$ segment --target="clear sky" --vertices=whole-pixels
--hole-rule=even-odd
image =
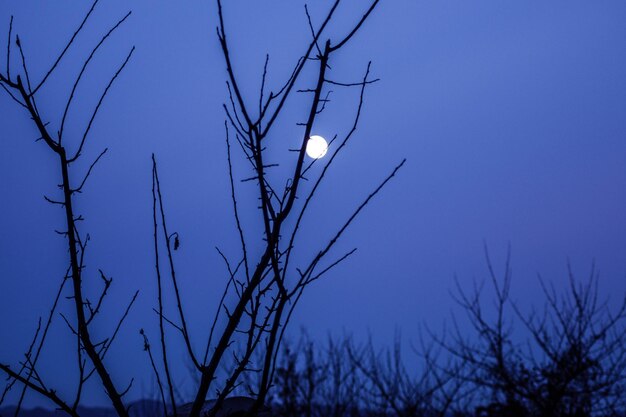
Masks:
[[[537,273],[560,289],[566,285],[568,257],[577,276],[586,277],[594,259],[600,274],[601,292],[619,299],[626,287],[626,5],[625,1],[384,0],[352,43],[330,64],[337,81],[359,81],[370,59],[374,76],[382,80],[366,91],[364,113],[357,135],[325,184],[300,244],[312,254],[392,167],[406,156],[408,164],[363,214],[342,242],[341,248],[359,247],[354,257],[308,291],[292,324],[294,329],[303,326],[316,336],[346,332],[363,338],[369,331],[384,344],[398,327],[408,339],[415,338],[421,322],[437,328],[455,307],[449,295],[456,275],[463,286],[486,277],[482,242],[488,245],[497,268],[503,265],[508,243],[512,249],[513,297],[526,307],[538,298]],[[84,58],[103,33],[130,9],[134,13],[99,54],[78,94],[77,105],[68,122],[68,134],[79,135],[102,88],[133,45],[137,51],[104,103],[85,151],[85,166],[106,146],[110,149],[78,200],[77,209],[86,219],[80,227],[91,235],[85,287],[91,292],[98,289],[97,267],[115,278],[99,330],[107,335],[136,288],[141,295],[109,359],[120,386],[131,376],[150,373],[138,331],[143,326],[156,336],[154,256],[152,250],[150,154],[158,157],[171,230],[181,234],[181,249],[175,254],[187,307],[199,345],[204,343],[207,314],[213,312],[226,276],[215,246],[235,258],[238,245],[229,196],[221,104],[227,99],[225,68],[215,33],[216,15],[213,1],[178,2],[106,0],[96,8],[92,20],[39,97],[39,108],[53,127],[58,124],[68,92]],[[66,266],[65,243],[53,230],[63,228],[63,211],[44,202],[43,195],[56,196],[60,176],[55,160],[43,143],[35,143],[36,131],[23,110],[3,94],[0,100],[0,361],[16,364],[32,337],[38,316],[46,314]],[[265,2],[225,1],[225,16],[237,75],[248,100],[256,100],[265,54],[270,53],[269,86],[279,87],[310,37],[302,4],[291,0]],[[87,10],[87,4],[65,0],[46,2],[4,0],[0,4],[0,45],[5,45],[10,15],[15,15],[14,29],[21,37],[34,80],[43,76]],[[338,90],[314,133],[328,137],[348,131],[358,98],[355,90]],[[62,392],[64,368],[72,354],[70,333],[58,319],[43,368]],[[296,98],[272,141],[297,141],[303,103]],[[331,33],[339,34],[362,14],[366,2],[346,0]],[[330,3],[317,1],[309,9],[318,25]],[[251,188],[241,187],[242,201],[254,202]],[[135,389],[136,398],[151,390],[149,380]],[[183,365],[176,375],[181,384],[190,384]],[[101,389],[93,389],[88,401],[102,401]],[[244,220],[254,227],[255,211]]]

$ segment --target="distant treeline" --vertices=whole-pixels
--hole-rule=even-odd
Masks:
[[[626,326],[626,303],[613,308],[599,299],[597,277],[593,274],[587,282],[579,283],[570,275],[570,287],[562,293],[545,284],[541,308],[524,313],[509,297],[510,274],[507,269],[504,280],[498,280],[492,275],[493,299],[485,300],[478,285],[470,294],[459,287],[455,298],[465,313],[440,332],[425,330],[418,342],[410,344],[409,352],[402,352],[403,343],[398,335],[390,348],[376,349],[372,340],[359,344],[349,337],[316,342],[303,333],[299,339],[285,342],[279,352],[271,389],[266,403],[272,415],[283,417],[448,417],[456,416],[506,417],[601,417],[626,416]],[[144,400],[131,404],[130,413],[133,417],[163,416],[163,405],[158,401]],[[250,368],[232,394],[254,397],[259,373]],[[116,415],[112,409],[79,407],[78,414],[83,417],[106,417]],[[21,417],[46,417],[60,414],[54,410],[21,410]],[[0,408],[0,416],[13,416],[15,408]]]
[[[420,340],[402,352],[403,343],[398,335],[390,348],[376,349],[371,341],[359,344],[347,336],[342,340],[329,339],[324,343],[315,342],[304,335],[296,342],[286,343],[280,354],[270,401],[273,412],[280,417],[362,417],[378,416],[411,417],[475,416],[540,417],[603,417],[626,415],[626,305],[623,301],[612,308],[598,296],[598,278],[593,271],[589,280],[580,283],[570,274],[569,287],[560,292],[543,282],[543,298],[538,296],[539,305],[528,313],[509,298],[510,272],[507,267],[504,279],[499,279],[492,273],[491,287],[494,296],[486,300],[479,285],[469,293],[458,287],[455,297],[465,314],[456,318],[442,332],[424,331]],[[247,395],[255,395],[252,388]]]

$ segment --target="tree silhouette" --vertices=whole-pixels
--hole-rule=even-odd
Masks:
[[[203,352],[195,351],[178,282],[172,250],[179,249],[179,236],[168,229],[156,158],[153,154],[152,184],[155,267],[157,280],[160,360],[154,353],[147,335],[142,329],[144,346],[158,381],[164,413],[178,414],[168,348],[168,329],[174,329],[182,338],[199,382],[188,415],[196,417],[205,412],[207,395],[212,387],[218,394],[207,415],[214,416],[245,373],[255,372],[260,376],[252,394],[256,398],[250,411],[254,413],[262,408],[275,377],[276,360],[287,325],[306,288],[354,253],[355,249],[335,256],[333,248],[354,220],[405,163],[404,159],[363,200],[323,246],[309,254],[310,260],[302,265],[295,265],[299,231],[308,218],[309,208],[329,170],[357,130],[366,88],[378,80],[370,78],[370,64],[358,81],[338,81],[331,78],[333,57],[347,46],[377,6],[378,0],[372,1],[354,25],[337,38],[331,38],[326,34],[341,0],[336,0],[317,27],[305,5],[305,11],[311,32],[311,39],[287,80],[275,90],[266,87],[269,57],[265,61],[257,106],[251,106],[252,97],[246,97],[239,85],[231,57],[233,51],[227,37],[225,12],[220,0],[216,3],[219,18],[217,34],[225,62],[229,100],[223,107],[226,115],[225,130],[231,197],[241,253],[238,259],[230,260],[220,252],[230,273]],[[3,396],[18,382],[23,385],[22,398],[27,388],[46,397],[67,414],[77,416],[85,383],[95,374],[99,378],[117,415],[124,417],[130,415],[124,397],[133,384],[121,388],[114,383],[105,363],[105,357],[139,293],[134,294],[108,338],[96,341],[90,330],[113,281],[100,269],[95,279],[102,280],[102,290],[93,303],[83,290],[84,283],[95,278],[85,271],[84,258],[90,236],[78,227],[82,218],[75,210],[74,203],[106,149],[97,156],[82,175],[73,166],[83,155],[84,146],[106,96],[133,55],[133,46],[102,92],[81,137],[66,137],[65,122],[73,104],[76,90],[98,50],[131,14],[126,14],[104,34],[82,63],[79,74],[71,87],[61,119],[56,122],[56,134],[37,104],[38,95],[89,20],[98,4],[95,0],[54,63],[40,81],[31,80],[23,46],[13,29],[13,17],[9,22],[5,72],[0,74],[0,86],[31,118],[47,148],[57,157],[62,180],[61,199],[46,198],[51,204],[63,207],[65,214],[65,229],[59,232],[67,241],[69,265],[46,322],[40,325],[20,367],[16,369],[2,363],[0,367],[10,379]],[[71,285],[75,317],[61,317],[76,337],[76,357],[79,373],[75,399],[62,399],[37,370],[37,362],[57,310],[60,297],[67,282]],[[324,160],[306,160],[306,146],[320,114],[329,110],[330,88],[357,88],[360,92],[354,115],[346,133],[331,140],[331,151]],[[308,109],[301,124],[301,140],[290,161],[269,161],[268,147],[286,147],[272,134],[295,93],[309,96]],[[262,237],[245,228],[240,220],[242,210],[254,210],[262,226]],[[252,174],[244,177],[240,186],[239,173],[234,172],[235,142],[241,157],[248,161]],[[249,184],[258,198],[259,207],[243,207],[236,197]],[[165,312],[165,279],[171,280],[176,309],[172,316]],[[218,378],[218,371],[231,352],[236,357],[225,378]],[[283,179],[269,173],[280,165],[288,168]],[[312,66],[317,75],[307,80],[304,69]],[[261,352],[259,361],[252,362],[254,352]],[[233,343],[239,343],[244,349],[235,352]],[[162,253],[167,260],[165,267],[161,263]],[[16,71],[16,54],[20,65]]]
[[[67,116],[72,107],[75,92],[95,54],[108,37],[129,17],[130,12],[117,22],[100,40],[83,63],[81,70],[72,87],[56,133],[52,133],[46,119],[37,106],[37,94],[57,67],[99,3],[95,1],[65,47],[40,81],[31,80],[22,44],[18,35],[13,36],[13,17],[9,23],[6,59],[6,72],[0,75],[0,84],[12,99],[25,110],[39,132],[40,138],[57,158],[62,181],[61,185],[62,195],[60,199],[45,197],[48,202],[63,207],[65,216],[65,229],[57,232],[66,238],[69,255],[69,266],[56,297],[48,319],[43,328],[39,325],[33,341],[25,355],[25,359],[18,372],[1,363],[0,367],[12,380],[5,391],[5,395],[16,380],[24,385],[20,400],[20,404],[27,388],[47,397],[68,414],[76,416],[84,384],[94,373],[98,375],[117,413],[121,416],[128,416],[127,410],[121,399],[129,389],[121,389],[114,384],[104,363],[104,359],[137,295],[135,294],[111,336],[103,341],[95,342],[90,333],[90,326],[98,313],[112,281],[100,270],[99,275],[103,282],[103,289],[94,308],[83,292],[83,274],[85,253],[90,235],[80,233],[78,224],[83,218],[75,212],[73,205],[76,198],[81,192],[94,168],[106,152],[106,148],[95,158],[80,180],[71,180],[75,176],[72,165],[81,158],[83,149],[99,110],[109,90],[130,59],[134,51],[133,47],[103,90],[81,137],[66,139],[64,129]],[[76,317],[73,323],[64,317],[66,323],[77,338],[76,358],[80,375],[75,399],[70,403],[58,397],[54,389],[48,388],[37,371],[36,365],[43,347],[63,289],[69,280],[72,290],[72,297]],[[19,74],[11,74],[14,42],[21,67]],[[67,141],[73,139],[68,146]]]
[[[545,302],[542,310],[524,311],[510,298],[511,273],[508,256],[502,279],[498,279],[487,253],[489,277],[495,293],[493,318],[486,311],[479,286],[469,293],[458,287],[456,300],[467,314],[471,330],[468,335],[457,320],[447,339],[435,336],[438,343],[468,368],[457,376],[472,386],[475,393],[476,414],[483,416],[551,416],[566,417],[609,416],[620,415],[626,408],[624,392],[626,385],[626,334],[623,329],[626,322],[626,299],[622,299],[616,310],[611,310],[607,301],[599,300],[598,277],[593,268],[587,281],[578,281],[569,268],[569,288],[561,294],[541,280]],[[518,341],[514,334],[523,328],[529,339]]]

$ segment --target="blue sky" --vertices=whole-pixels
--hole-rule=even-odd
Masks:
[[[568,258],[578,276],[586,277],[594,259],[599,270],[601,291],[616,300],[626,289],[626,5],[620,0],[540,2],[384,0],[353,42],[331,62],[333,77],[340,81],[358,81],[372,59],[372,74],[382,80],[368,89],[358,133],[325,185],[301,240],[305,255],[313,252],[399,160],[409,160],[399,175],[366,210],[337,249],[359,248],[354,257],[308,291],[292,324],[294,330],[301,326],[317,336],[347,332],[363,338],[369,330],[382,343],[389,341],[396,327],[409,339],[416,337],[420,322],[438,326],[455,308],[449,294],[456,275],[463,286],[486,277],[482,243],[487,242],[496,266],[503,266],[507,245],[512,247],[513,297],[529,308],[538,297],[537,273],[561,289],[566,285]],[[215,33],[216,15],[213,2],[109,1],[99,4],[88,27],[39,96],[39,107],[54,126],[82,60],[104,32],[130,9],[133,16],[111,39],[95,61],[81,90],[67,129],[70,135],[80,134],[100,91],[133,45],[138,49],[114,87],[94,125],[83,168],[106,146],[110,149],[77,202],[92,240],[87,263],[92,279],[100,267],[115,279],[106,319],[97,325],[105,335],[134,290],[141,289],[140,298],[111,356],[112,369],[120,380],[149,370],[137,330],[141,327],[154,331],[157,319],[150,309],[156,304],[151,233],[150,156],[153,151],[159,160],[170,226],[181,235],[182,245],[176,257],[190,317],[198,318],[193,327],[201,345],[206,316],[214,307],[226,275],[214,245],[234,257],[238,247],[229,197],[221,104],[227,99],[226,74]],[[42,143],[35,143],[36,131],[22,110],[6,96],[0,97],[0,211],[0,340],[0,360],[16,364],[29,341],[39,315],[45,315],[65,267],[65,245],[53,231],[63,226],[63,213],[43,200],[42,194],[53,196],[59,179],[56,162]],[[274,2],[228,1],[224,8],[236,72],[246,97],[256,101],[265,54],[270,53],[270,87],[278,87],[310,38],[302,3],[284,0]],[[0,44],[5,45],[10,14],[23,43],[33,78],[41,78],[85,13],[87,5],[68,2],[4,2],[0,10]],[[336,90],[314,133],[328,137],[348,131],[358,98],[356,90]],[[68,353],[69,332],[58,321],[45,365],[50,375],[60,375]],[[297,137],[304,101],[297,97],[272,138],[278,145]],[[330,33],[338,35],[361,15],[365,3],[346,0]],[[319,23],[330,2],[311,4],[312,21]],[[252,188],[241,187],[241,202],[254,204]],[[102,401],[100,390],[92,389],[89,401]],[[245,220],[251,228],[258,222],[254,211]],[[93,278],[85,287],[96,290],[100,282]],[[180,369],[178,379],[185,380],[186,370]]]

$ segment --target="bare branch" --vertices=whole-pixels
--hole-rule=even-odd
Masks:
[[[59,142],[61,141],[64,129],[66,118],[71,104],[76,90],[81,79],[88,65],[92,59],[99,48],[106,40],[131,14],[129,11],[125,16],[114,25],[101,39],[91,52],[87,59],[85,60],[81,69],[74,83],[64,110],[58,135]]]
[[[161,346],[162,358],[164,365],[166,380],[169,390],[169,396],[174,412],[174,416],[176,417],[176,404],[174,396],[174,390],[169,368],[166,344],[165,339],[165,332],[163,322],[164,318],[163,313],[163,307],[162,288],[160,267],[159,260],[158,240],[157,203],[157,188],[156,171],[157,169],[155,157],[153,153],[152,158],[153,167],[152,174],[152,186],[153,208],[154,247],[158,289],[159,319],[160,338]]]
[[[77,151],[72,157],[68,159],[68,163],[74,162],[80,155],[88,134],[90,130],[94,120],[104,99],[107,94],[113,83],[119,75],[126,65],[130,59],[135,49],[134,45],[130,51],[126,58],[122,64],[113,76],[104,90],[96,106],[88,123],[86,130],[84,132]]]
[[[56,391],[52,390],[47,390],[37,385],[23,377],[15,372],[8,366],[4,364],[0,364],[0,370],[3,370],[6,374],[27,386],[34,391],[49,399],[54,403],[61,409],[71,416],[74,417],[80,417],[69,405],[64,402],[56,395]]]
[[[100,159],[108,150],[108,148],[105,148],[92,163],[88,169],[88,170],[86,174],[80,184],[77,188],[72,190],[72,193],[81,193],[83,188],[93,169]]]
[[[7,41],[7,49],[6,68],[7,80],[11,80],[10,73],[10,64],[11,50],[12,38],[13,18],[13,14],[10,19],[8,36]]]
[[[356,33],[360,28],[371,13],[378,4],[379,0],[374,0],[373,2],[367,11],[362,17],[361,19],[348,35],[341,41],[336,45],[331,47],[331,51],[335,51],[339,49],[347,43]]]
[[[57,66],[79,33],[82,29],[89,17],[93,11],[99,0],[95,0],[91,7],[76,31],[74,33],[69,41],[52,66],[39,83],[30,93],[31,96],[34,95],[45,82]]]

